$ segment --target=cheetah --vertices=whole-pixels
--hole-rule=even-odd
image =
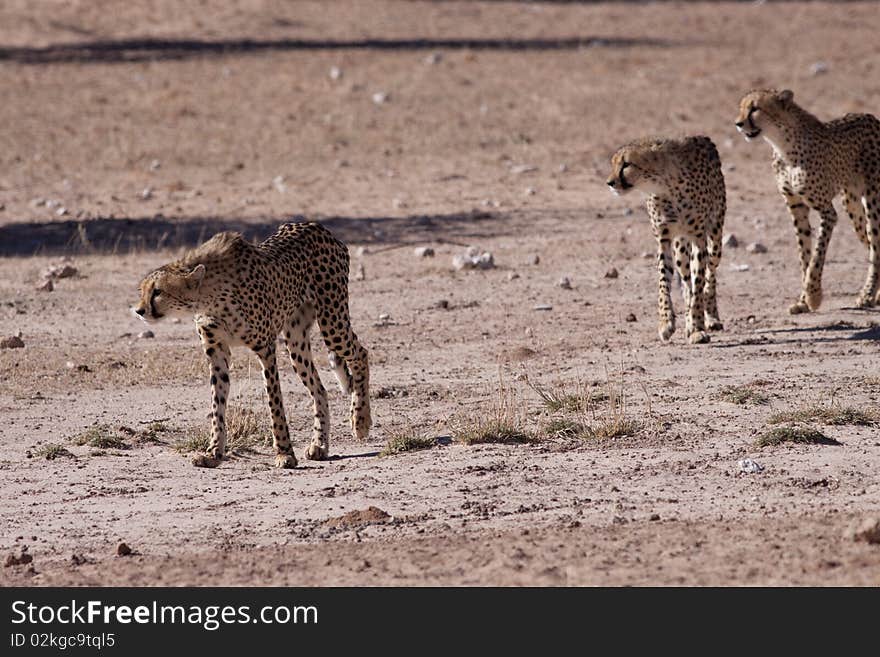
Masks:
[[[675,317],[670,295],[673,261],[681,279],[687,311],[686,337],[693,344],[709,342],[710,337],[706,330],[723,330],[723,325],[718,314],[716,295],[716,271],[721,258],[723,225],[726,209],[726,193],[719,155],[713,141],[704,135],[677,139],[645,138],[624,145],[612,156],[612,171],[606,182],[614,194],[624,194],[636,188],[647,196],[646,205],[658,246],[659,296],[659,336],[667,342],[675,331]]]
[[[305,457],[316,461],[329,457],[329,416],[327,396],[311,355],[310,330],[316,320],[329,354],[329,359],[343,392],[351,397],[350,418],[354,438],[365,439],[371,425],[368,354],[350,326],[348,290],[349,258],[347,247],[319,223],[286,223],[260,245],[252,245],[236,232],[221,232],[177,261],[163,266],[144,277],[139,286],[140,300],[133,312],[149,324],[169,316],[193,316],[204,351],[210,362],[210,381],[212,389],[212,437],[206,453],[193,459],[194,466],[215,468],[224,458],[226,439],[225,416],[230,384],[229,376],[230,348],[239,345],[248,346],[260,359],[273,422],[275,465],[284,469],[297,466],[290,439],[276,364],[276,342],[282,334],[295,370],[312,397],[314,414],[313,435]]]
[[[880,271],[880,120],[869,114],[851,114],[825,123],[796,104],[791,90],[754,90],[741,99],[735,127],[750,141],[762,135],[774,150],[772,165],[778,189],[786,201],[797,236],[801,271],[801,292],[799,300],[788,308],[791,315],[818,310],[822,300],[821,278],[829,242],[838,217],[831,201],[842,192],[844,205],[859,239],[868,249],[870,263],[866,281],[857,298],[857,307],[869,307],[878,303],[878,275]],[[819,212],[820,219],[814,245],[810,243],[813,233],[809,219],[810,209]]]

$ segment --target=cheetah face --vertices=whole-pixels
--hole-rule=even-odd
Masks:
[[[616,195],[623,195],[629,193],[635,186],[640,176],[639,169],[627,158],[628,154],[626,149],[621,149],[615,153],[612,159],[612,170],[606,182],[612,193]]]
[[[753,140],[774,126],[772,118],[787,110],[793,98],[793,93],[788,90],[781,91],[771,90],[759,90],[750,92],[743,97],[740,102],[739,112],[735,125],[738,131],[742,133],[747,141]]]
[[[605,183],[615,195],[624,195],[635,189],[647,195],[662,193],[665,187],[659,173],[662,169],[661,163],[657,161],[656,157],[637,148],[625,146],[617,151],[612,158],[612,166],[611,173]]]
[[[199,289],[205,274],[205,265],[200,264],[188,272],[177,272],[160,269],[146,276],[139,285],[140,299],[138,304],[131,309],[134,314],[147,323],[154,323],[167,316],[183,316],[195,313]]]

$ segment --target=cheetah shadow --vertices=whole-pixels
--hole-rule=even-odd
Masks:
[[[513,233],[524,216],[516,212],[503,213],[474,210],[443,214],[421,214],[398,217],[357,217],[335,216],[307,218],[300,215],[290,215],[253,220],[209,217],[167,217],[163,215],[128,218],[107,217],[76,221],[19,222],[0,225],[0,257],[18,257],[92,254],[97,255],[120,255],[166,249],[193,248],[220,231],[238,231],[249,241],[261,241],[275,232],[281,223],[313,220],[318,221],[346,243],[373,246],[375,252],[431,242],[469,246],[470,240]]]
[[[851,342],[855,341],[874,342],[880,342],[880,325],[858,326],[848,322],[836,322],[836,323],[824,325],[761,330],[755,333],[753,337],[728,342],[713,344],[713,348],[726,348],[754,346],[758,347],[765,346],[797,345],[807,343],[813,344]],[[855,310],[872,314],[880,314],[878,310],[868,310],[856,308],[842,308],[842,310]]]

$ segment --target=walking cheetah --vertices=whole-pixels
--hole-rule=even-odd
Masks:
[[[256,247],[234,232],[221,232],[177,261],[149,273],[140,283],[140,302],[132,311],[149,323],[171,315],[194,316],[206,357],[210,359],[213,400],[212,438],[206,454],[194,458],[194,466],[216,467],[224,457],[226,439],[225,412],[229,391],[230,346],[245,345],[255,352],[261,363],[272,416],[276,467],[291,468],[297,464],[291,445],[276,365],[276,341],[282,333],[294,368],[312,396],[314,413],[313,437],[305,456],[313,460],[327,459],[329,447],[329,417],[327,396],[312,359],[309,332],[316,319],[342,390],[351,396],[351,425],[355,438],[365,439],[371,424],[368,355],[350,326],[348,302],[349,257],[346,246],[318,223],[288,223]]]
[[[673,261],[682,281],[687,308],[686,335],[690,343],[704,343],[710,340],[707,330],[721,330],[723,326],[718,314],[716,296],[716,271],[721,257],[723,224],[726,210],[725,184],[716,147],[708,137],[698,136],[679,139],[640,139],[622,147],[612,156],[612,172],[606,183],[615,194],[624,194],[635,188],[647,195],[647,209],[658,244],[659,296],[659,334],[662,340],[669,340],[675,329],[675,317],[670,295]]]
[[[880,272],[880,120],[870,114],[852,114],[824,123],[796,104],[791,90],[755,90],[745,95],[740,102],[736,127],[749,141],[761,135],[773,148],[773,168],[778,189],[786,200],[798,239],[802,280],[800,299],[788,309],[792,315],[818,309],[822,301],[821,280],[827,249],[838,216],[831,201],[842,192],[845,206],[859,239],[869,250],[869,268],[866,281],[857,299],[858,307],[869,307],[879,302],[878,279]],[[821,217],[815,244],[811,249],[812,229],[808,218],[810,209],[816,210]]]

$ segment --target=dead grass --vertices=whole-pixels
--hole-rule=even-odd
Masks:
[[[226,419],[227,439],[226,452],[252,452],[261,447],[271,445],[271,428],[264,413],[256,413],[252,409],[229,405],[227,409]],[[176,442],[174,446],[176,450],[183,453],[194,452],[206,452],[211,440],[211,426],[207,426],[188,434]]]
[[[591,428],[591,436],[600,439],[613,439],[637,435],[642,430],[643,426],[641,422],[626,417],[624,413],[604,419]]]
[[[581,423],[568,418],[552,418],[545,427],[545,433],[549,438],[564,439],[584,439],[590,436],[590,429]]]
[[[528,428],[524,406],[518,399],[514,390],[505,386],[501,381],[498,391],[498,397],[487,411],[458,418],[453,424],[451,432],[454,441],[467,445],[494,443],[507,444],[526,444],[538,442],[540,438]]]
[[[840,442],[827,436],[820,431],[809,427],[777,427],[759,436],[756,442],[757,446],[762,447],[779,445],[784,443],[807,444],[834,445],[841,445]]]
[[[761,391],[756,389],[752,383],[748,385],[730,385],[722,387],[717,393],[717,397],[723,401],[739,405],[765,405],[769,403],[769,397]]]
[[[386,445],[378,455],[384,457],[408,452],[429,449],[435,447],[437,443],[436,439],[423,430],[408,423],[401,426],[394,426],[389,430]]]
[[[828,406],[816,406],[789,411],[783,411],[772,414],[768,419],[768,423],[775,424],[798,422],[806,423],[813,422],[819,422],[826,425],[845,425],[872,426],[880,422],[880,409],[870,409],[864,410],[852,407]]]

